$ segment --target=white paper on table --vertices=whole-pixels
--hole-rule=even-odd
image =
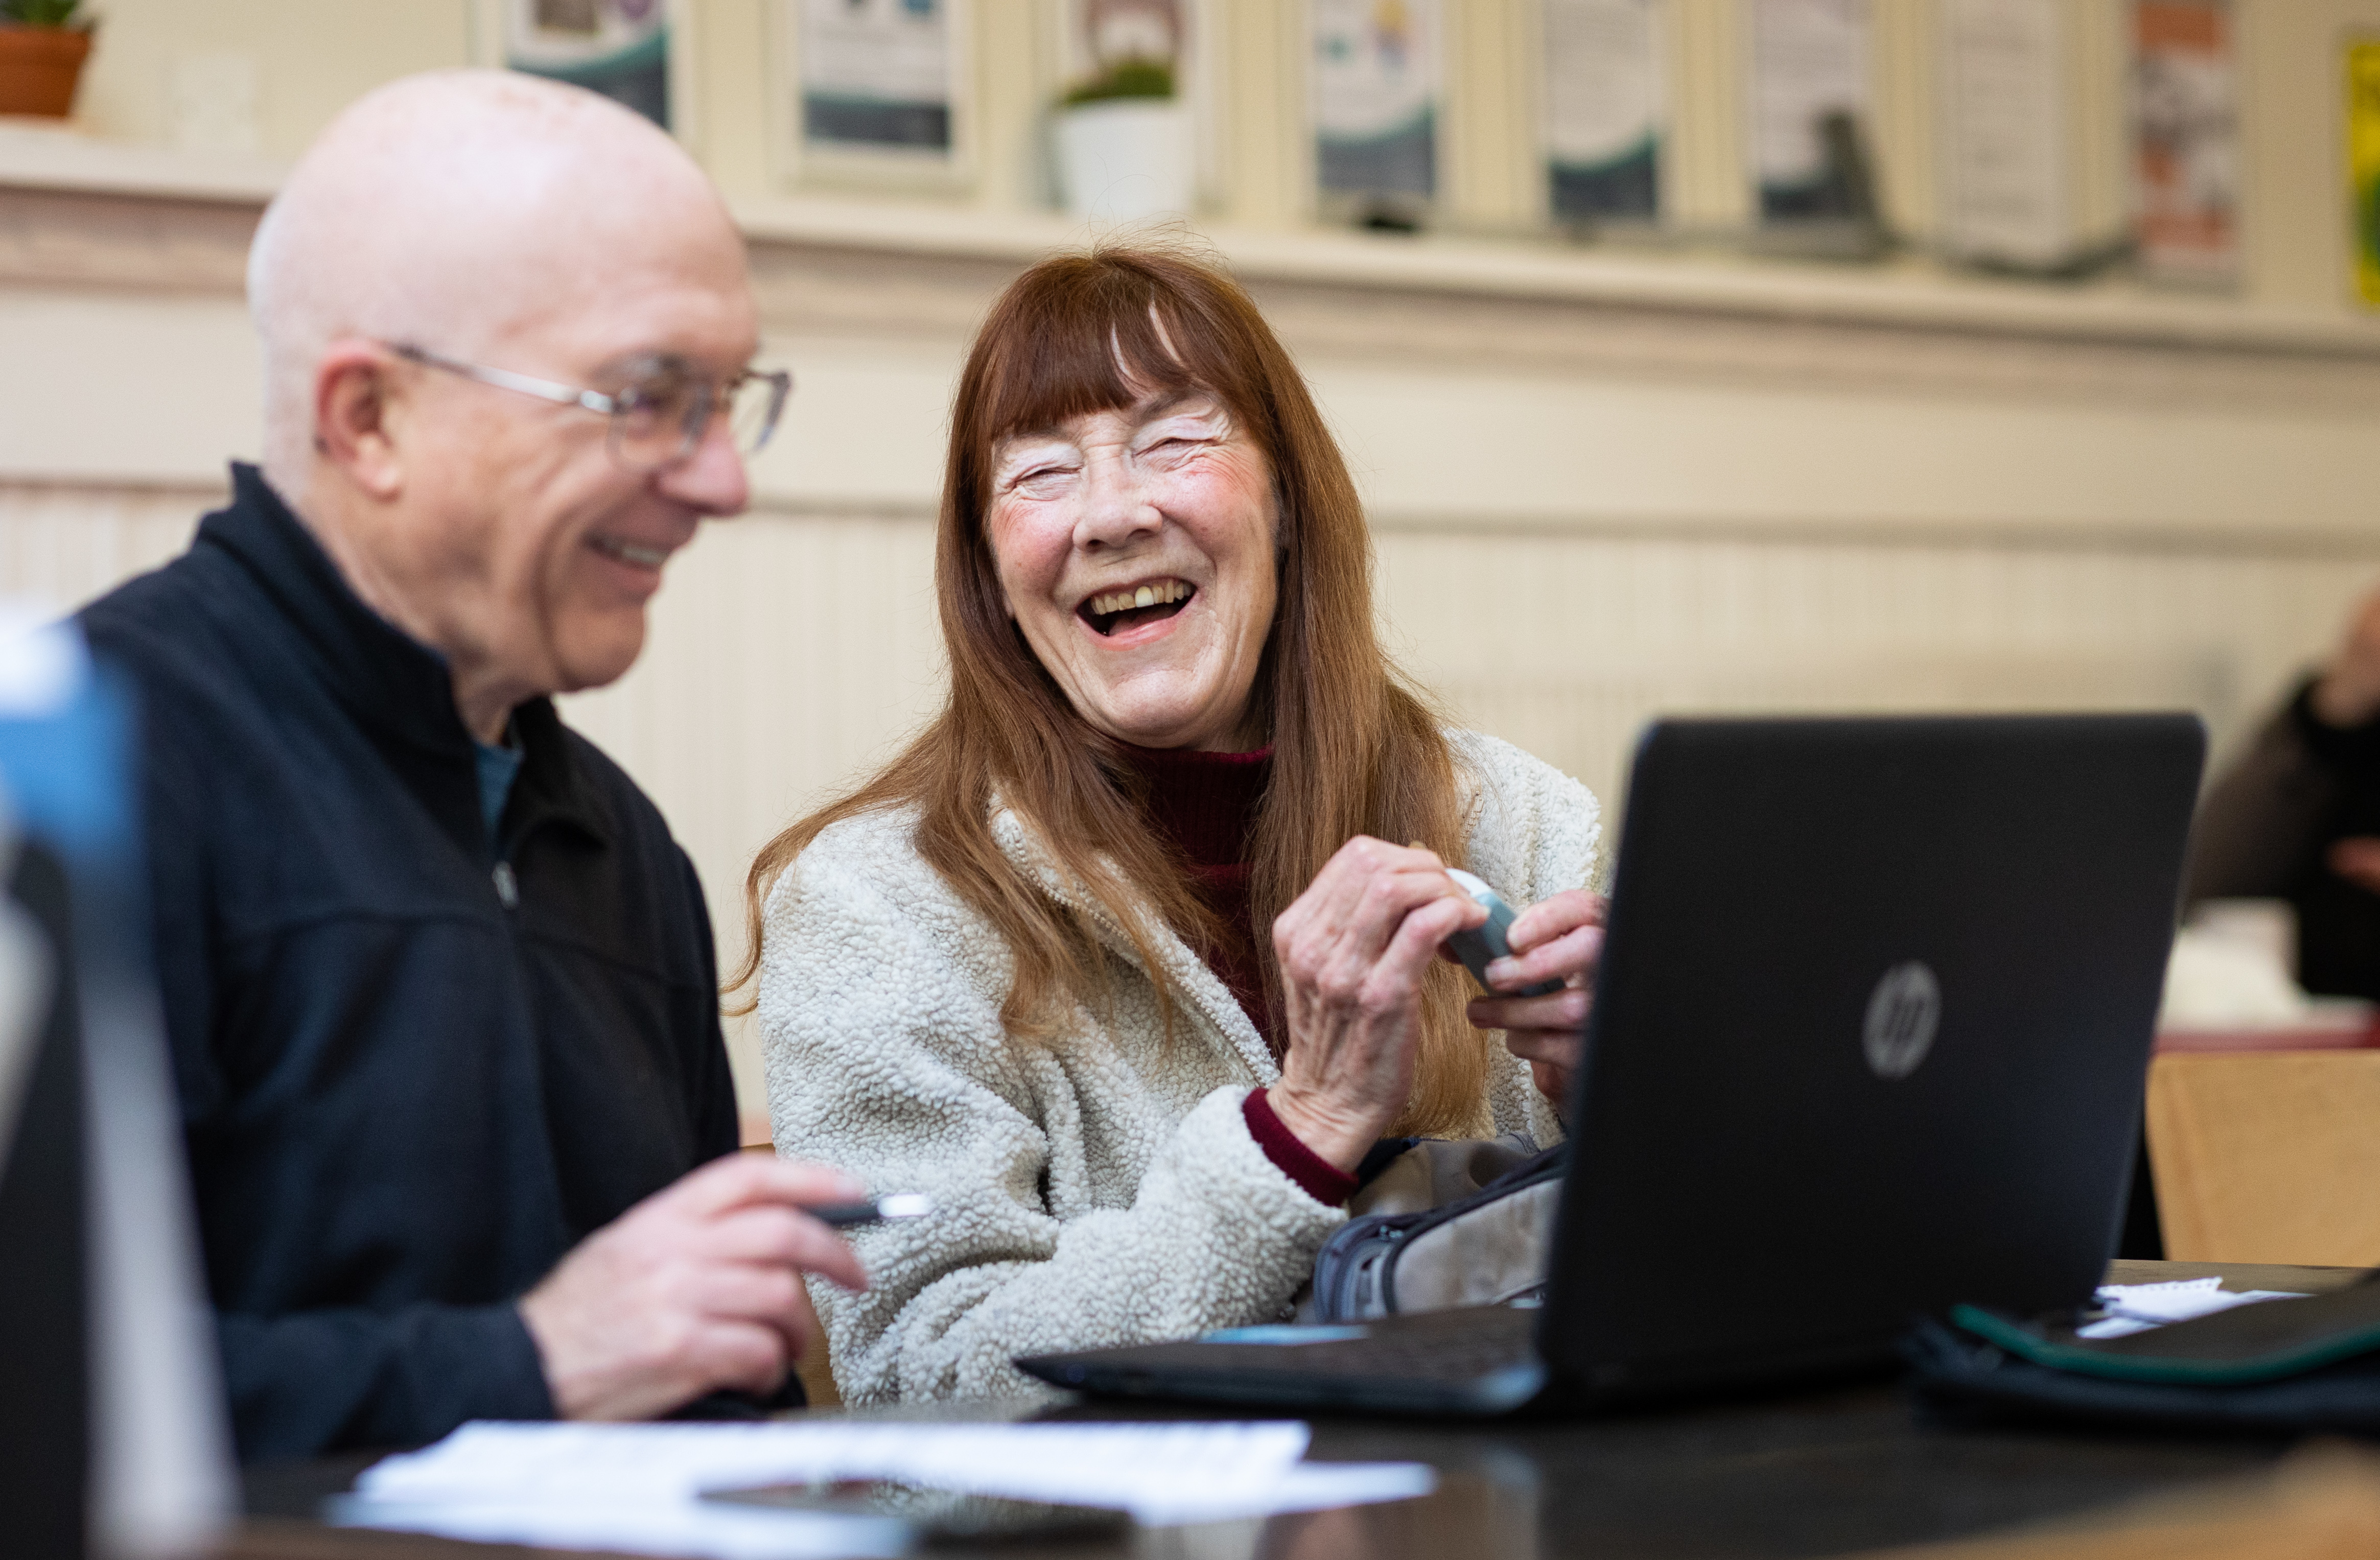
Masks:
[[[482,1543],[504,1543],[669,1556],[690,1560],[873,1560],[907,1554],[913,1546],[910,1529],[897,1518],[742,1507],[690,1497],[616,1503],[481,1500],[414,1504],[348,1496],[333,1503],[328,1514],[334,1525],[413,1532]]]
[[[2095,1295],[2100,1306],[2110,1313],[2104,1319],[2078,1330],[2077,1336],[2095,1340],[2116,1338],[2245,1305],[2283,1299],[2307,1298],[2297,1292],[2254,1290],[2237,1293],[2222,1289],[2219,1276],[2147,1284],[2101,1286]]]
[[[347,1525],[504,1536],[514,1542],[589,1544],[591,1523],[608,1534],[602,1545],[748,1560],[779,1553],[763,1547],[769,1531],[742,1519],[779,1523],[779,1514],[739,1511],[699,1501],[702,1492],[871,1478],[1004,1498],[1122,1508],[1147,1526],[1215,1521],[1418,1496],[1436,1487],[1432,1470],[1415,1464],[1309,1464],[1301,1461],[1311,1434],[1305,1423],[941,1424],[835,1421],[746,1424],[613,1425],[470,1423],[425,1451],[391,1457],[368,1469],[334,1518]],[[787,1524],[778,1542],[869,1542],[864,1533],[833,1540],[825,1527],[808,1521]],[[649,1545],[632,1543],[638,1532],[656,1534]],[[786,1546],[787,1556],[819,1552]]]

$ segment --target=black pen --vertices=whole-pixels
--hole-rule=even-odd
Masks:
[[[849,1228],[888,1220],[912,1219],[927,1216],[934,1211],[930,1198],[921,1193],[893,1193],[859,1202],[812,1205],[803,1211],[833,1228]]]

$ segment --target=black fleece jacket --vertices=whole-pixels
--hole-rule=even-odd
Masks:
[[[143,695],[147,807],[159,976],[234,1423],[245,1459],[426,1442],[472,1417],[543,1418],[553,1412],[538,1354],[514,1303],[577,1241],[699,1163],[736,1148],[734,1100],[716,1009],[713,944],[695,873],[653,805],[616,767],[536,699],[513,717],[525,760],[494,842],[485,838],[474,756],[443,660],[370,611],[255,469],[235,466],[233,502],[205,519],[186,555],[99,599],[80,615],[94,653],[133,673]]]

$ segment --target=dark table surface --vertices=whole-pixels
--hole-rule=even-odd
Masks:
[[[984,1551],[1015,1560],[1040,1554],[1091,1560],[1123,1554],[1205,1560],[1339,1560],[1342,1557],[1649,1557],[1826,1556],[1985,1534],[2199,1489],[2266,1470],[2290,1448],[2282,1441],[1946,1427],[1923,1421],[1896,1385],[1876,1384],[1564,1422],[1457,1424],[1316,1419],[1310,1457],[1425,1461],[1441,1471],[1439,1491],[1419,1500],[1207,1528],[1144,1530],[1125,1541]],[[312,1519],[322,1497],[343,1489],[369,1457],[251,1470],[248,1481],[249,1518],[225,1553],[240,1560],[481,1560],[506,1551],[398,1535],[327,1530]],[[2109,1276],[2119,1283],[2221,1274],[2228,1288],[2327,1289],[2355,1280],[2361,1270],[2118,1262]],[[856,1418],[1001,1417],[1000,1407],[977,1405],[960,1413],[856,1410]],[[1059,1409],[1064,1417],[1152,1418],[1150,1411]]]

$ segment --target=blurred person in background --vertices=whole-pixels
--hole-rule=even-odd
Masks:
[[[1040,1391],[1009,1362],[1017,1354],[1171,1338],[1282,1317],[1384,1137],[1523,1132],[1551,1144],[1586,1014],[1602,906],[1585,890],[1599,836],[1597,802],[1577,782],[1496,738],[1450,729],[1390,664],[1377,638],[1368,529],[1346,466],[1295,367],[1244,292],[1217,271],[1170,254],[1117,249],[1041,262],[1011,286],[982,328],[956,392],[935,570],[952,687],[943,712],[875,778],[783,832],[756,861],[749,888],[759,1017],[777,1144],[887,1186],[932,1193],[934,1216],[856,1236],[874,1288],[848,1296],[816,1287],[841,1393],[856,1403]],[[1447,875],[1463,865],[1523,907],[1498,988],[1560,982],[1550,995],[1475,998],[1440,945],[1485,913]]]
[[[2313,994],[2380,999],[2380,591],[2361,602],[2329,663],[2301,683],[2259,732],[2251,746],[2214,784],[2202,804],[2194,831],[2185,899],[2270,898],[2288,901],[2297,914],[2299,983]]]
[[[143,697],[154,938],[207,1273],[239,1451],[249,1459],[430,1441],[468,1419],[638,1418],[684,1409],[759,1412],[816,1329],[798,1273],[861,1283],[851,1251],[802,1206],[861,1190],[833,1172],[740,1154],[705,907],[690,862],[629,778],[558,719],[549,695],[611,683],[635,661],[668,557],[747,497],[732,415],[760,438],[783,407],[787,381],[747,369],[758,334],[740,236],[706,178],[660,130],[595,94],[516,75],[460,71],[407,79],[362,99],[323,132],[267,212],[250,254],[249,301],[265,349],[264,466],[233,466],[234,495],[178,560],[89,606],[81,620],[95,652],[135,675]]]

